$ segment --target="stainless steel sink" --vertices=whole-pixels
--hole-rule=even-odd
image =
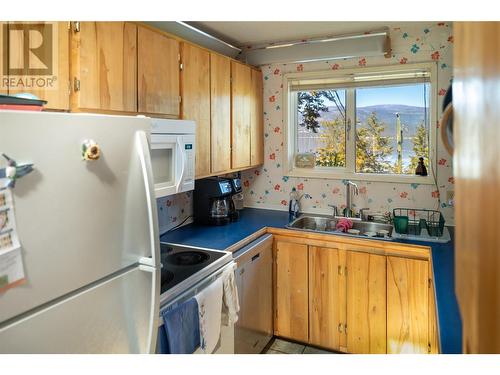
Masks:
[[[285,227],[292,229],[316,232],[344,235],[363,238],[372,237],[377,238],[392,239],[392,232],[393,228],[392,225],[375,222],[362,221],[354,219],[352,229],[356,229],[361,232],[358,234],[352,234],[341,232],[336,229],[336,224],[339,218],[326,217],[322,216],[303,215],[291,222]],[[384,236],[380,235],[370,236],[365,233],[376,233],[382,230],[389,232]]]

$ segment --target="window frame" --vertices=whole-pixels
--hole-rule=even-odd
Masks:
[[[294,177],[330,179],[344,179],[364,181],[405,183],[410,184],[414,183],[430,185],[435,185],[437,158],[437,113],[438,109],[437,100],[437,90],[438,74],[437,63],[433,62],[379,66],[374,67],[348,68],[331,71],[324,71],[289,73],[283,76],[284,142],[283,172],[285,176]],[[429,155],[428,176],[423,176],[395,174],[360,173],[355,171],[355,143],[356,116],[355,89],[346,88],[346,112],[347,117],[346,132],[346,167],[331,167],[297,168],[294,164],[294,158],[298,142],[296,130],[298,126],[297,101],[297,95],[292,93],[290,88],[292,80],[303,79],[314,79],[331,78],[350,75],[371,73],[375,74],[388,71],[401,72],[419,69],[426,69],[430,72],[429,125]],[[394,80],[378,80],[375,85],[394,84]],[[404,78],[398,82],[405,83]],[[354,103],[351,107],[347,103]]]

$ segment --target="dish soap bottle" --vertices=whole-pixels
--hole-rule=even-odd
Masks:
[[[300,198],[298,193],[294,187],[290,193],[289,210],[289,214],[290,220],[296,219],[299,215],[300,211]]]
[[[427,176],[428,173],[427,172],[426,166],[424,164],[424,159],[423,157],[419,157],[418,165],[417,165],[415,173],[417,175],[423,176]]]

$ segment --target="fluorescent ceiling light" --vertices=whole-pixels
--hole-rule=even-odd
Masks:
[[[216,37],[201,30],[182,21],[174,21],[177,23],[183,26],[206,37],[214,40],[227,46],[228,47],[240,52],[242,51],[240,48],[236,47],[229,43]]]

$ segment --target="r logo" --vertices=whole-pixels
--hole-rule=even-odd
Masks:
[[[49,76],[53,74],[53,23],[10,23],[3,25],[3,32],[4,38],[3,45],[8,47],[8,54],[4,54],[4,61],[3,65],[4,75],[17,76]]]

